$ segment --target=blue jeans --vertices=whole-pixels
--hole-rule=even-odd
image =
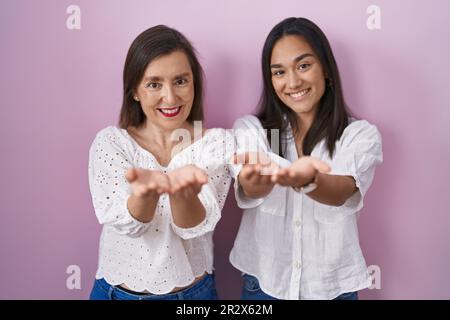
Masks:
[[[93,288],[90,295],[90,300],[217,300],[218,298],[215,283],[214,275],[208,274],[194,284],[182,290],[172,293],[159,295],[155,294],[141,294],[137,293],[133,294],[129,290],[125,290],[119,286],[113,286],[106,282],[103,278],[101,279],[95,280]]]
[[[263,292],[256,277],[244,273],[243,278],[243,288],[241,298],[241,300],[280,300],[267,294]],[[358,294],[356,290],[355,292],[351,292],[342,294],[333,300],[358,300]]]

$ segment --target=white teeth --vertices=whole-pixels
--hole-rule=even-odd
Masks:
[[[180,109],[180,107],[178,107],[174,109],[159,109],[162,113],[167,114],[173,114],[177,113]]]
[[[291,97],[296,98],[303,96],[309,92],[309,89],[307,89],[294,93],[289,94]]]

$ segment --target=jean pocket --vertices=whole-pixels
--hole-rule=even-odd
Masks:
[[[256,277],[246,274],[244,274],[243,277],[243,286],[246,291],[251,292],[256,292],[260,290],[259,282],[258,281]]]
[[[109,285],[102,279],[96,279],[89,297],[90,300],[110,300],[109,293]]]
[[[333,300],[358,300],[358,292],[356,291],[354,292],[350,292],[344,293],[340,295],[336,298]]]

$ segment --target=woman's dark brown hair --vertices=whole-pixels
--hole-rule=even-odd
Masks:
[[[119,126],[124,129],[131,127],[139,127],[144,124],[146,117],[141,107],[140,103],[134,100],[136,89],[143,77],[148,64],[155,59],[161,56],[169,54],[176,51],[180,51],[186,54],[188,60],[193,74],[194,88],[194,98],[192,108],[189,116],[187,120],[191,122],[198,120],[203,120],[203,71],[197,59],[195,50],[185,36],[176,30],[163,25],[159,25],[148,29],[140,34],[133,42],[129,48],[124,67],[123,74],[123,99],[119,122]]]
[[[271,140],[271,129],[279,129],[279,155],[284,157],[285,145],[286,141],[282,138],[290,123],[294,134],[299,131],[297,116],[294,111],[284,104],[279,98],[273,88],[270,64],[273,48],[279,39],[288,35],[296,35],[305,39],[311,46],[321,63],[327,82],[325,91],[320,101],[313,123],[304,138],[302,149],[303,155],[310,155],[315,145],[324,139],[331,159],[335,149],[335,143],[341,136],[348,123],[349,112],[345,103],[338,68],[329,43],[326,37],[319,27],[309,20],[304,18],[287,18],[275,26],[268,35],[263,48],[262,57],[263,89],[260,100],[258,117],[263,126],[267,131],[267,137],[270,144]]]

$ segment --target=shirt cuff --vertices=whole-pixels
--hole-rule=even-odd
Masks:
[[[118,211],[121,214],[117,214],[116,219],[117,219],[113,225],[114,229],[120,234],[127,235],[131,237],[138,237],[145,233],[149,227],[152,223],[152,221],[145,223],[138,220],[129,212],[128,205],[128,200],[131,195],[127,195],[122,203],[122,210]]]
[[[238,207],[242,209],[247,209],[254,208],[262,204],[265,198],[251,198],[246,196],[243,191],[242,188],[239,183],[238,178],[236,178],[234,182],[235,197]]]
[[[221,212],[218,203],[213,191],[209,185],[205,184],[202,188],[201,192],[197,195],[199,200],[202,204],[205,210],[205,217],[202,222],[197,225],[193,227],[187,228],[183,228],[178,226],[172,221],[172,225],[174,232],[182,238],[186,240],[191,239],[202,236],[209,232],[212,232],[214,229],[221,216]]]

